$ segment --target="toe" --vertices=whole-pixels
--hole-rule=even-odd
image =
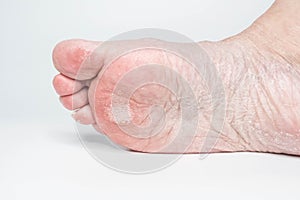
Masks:
[[[88,57],[96,48],[100,43],[91,41],[81,40],[67,40],[61,42],[56,45],[53,51],[53,62],[57,70],[63,74],[71,78],[80,80],[89,79],[95,76],[99,69],[93,69],[98,66],[89,66],[88,69],[83,69],[82,64]],[[82,74],[82,76],[78,75]]]
[[[53,80],[53,85],[58,95],[63,96],[70,95],[75,93],[82,89],[85,85],[83,82],[74,80],[67,77],[61,74],[59,74],[55,76]]]
[[[82,124],[88,125],[89,124],[95,124],[95,120],[92,114],[91,109],[89,105],[87,105],[85,106],[74,113],[72,116],[76,121]]]
[[[85,88],[79,91],[79,92],[72,95],[60,97],[60,100],[64,107],[70,110],[74,110],[82,107],[88,104],[88,90],[89,89]]]

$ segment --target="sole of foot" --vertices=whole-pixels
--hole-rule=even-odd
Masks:
[[[281,153],[300,155],[300,117],[299,113],[300,107],[300,74],[291,65],[281,58],[265,50],[257,49],[251,42],[240,36],[219,42],[202,42],[198,44],[206,55],[198,55],[211,61],[213,65],[206,64],[203,58],[203,66],[208,67],[213,66],[224,87],[224,102],[212,98],[211,84],[215,82],[212,76],[208,82],[185,58],[164,49],[175,46],[180,50],[184,45],[149,39],[130,41],[119,41],[102,43],[83,40],[66,40],[56,45],[53,52],[53,61],[56,68],[60,73],[53,79],[53,84],[63,106],[69,110],[75,110],[73,118],[80,123],[93,125],[98,131],[105,134],[114,142],[135,151],[158,153],[195,153],[247,151]],[[225,112],[220,130],[215,130],[212,124],[214,117],[215,106],[224,103]],[[143,47],[121,54],[128,46],[132,47],[139,46]],[[157,42],[167,48],[163,49],[153,48]]]

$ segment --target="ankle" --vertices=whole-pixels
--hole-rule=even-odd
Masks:
[[[260,50],[269,52],[281,59],[285,60],[288,63],[297,69],[300,69],[300,17],[299,13],[300,7],[300,1],[296,0],[277,0],[267,12],[253,23],[251,27],[244,31],[241,35],[251,41]]]

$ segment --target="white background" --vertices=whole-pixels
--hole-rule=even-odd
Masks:
[[[51,62],[51,52],[55,44],[60,40],[74,38],[82,38],[96,40],[105,40],[119,33],[140,28],[156,28],[169,29],[183,34],[195,40],[218,40],[240,32],[248,26],[272,4],[274,0],[187,0],[183,1],[143,0],[129,0],[125,1],[109,0],[55,0],[49,1],[27,0],[0,0],[0,7],[0,95],[1,110],[0,121],[0,199],[8,200],[15,199],[21,200],[50,199],[107,199],[121,198],[130,199],[187,199],[191,198],[206,199],[300,199],[300,158],[278,155],[249,153],[215,154],[200,161],[197,155],[186,155],[171,167],[153,174],[141,175],[131,175],[115,172],[103,166],[91,157],[82,146],[74,130],[74,124],[68,112],[62,108],[51,85],[52,78],[56,73]]]

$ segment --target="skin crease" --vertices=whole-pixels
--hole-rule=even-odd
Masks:
[[[150,39],[127,41],[108,42],[98,49],[99,42],[80,40],[69,40],[58,43],[53,52],[53,61],[56,68],[61,73],[54,78],[53,83],[62,103],[68,110],[77,110],[73,115],[74,119],[83,124],[91,124],[100,132],[105,134],[113,141],[132,150],[157,153],[190,153],[250,151],[280,153],[296,155],[300,155],[300,73],[299,69],[300,45],[300,18],[298,12],[300,5],[299,0],[277,0],[272,7],[249,28],[237,35],[218,42],[199,42],[199,46],[203,49],[215,66],[218,74],[223,84],[226,103],[225,108],[226,113],[223,128],[218,135],[209,132],[213,110],[210,87],[201,75],[199,76],[191,64],[179,56],[160,49],[148,48],[130,52],[115,59],[123,48],[142,44],[149,46],[160,44],[166,47],[175,46],[179,49],[189,48],[188,46]],[[141,66],[151,64],[166,66],[157,74],[149,68],[144,72],[119,85],[128,90],[139,78],[162,81],[174,87],[176,95],[165,87],[155,84],[145,85],[135,90],[129,101],[129,115],[123,119],[133,123],[126,128],[122,121],[114,119],[112,102],[118,102],[113,105],[119,108],[127,97],[127,93],[112,95],[121,78]],[[198,103],[196,109],[199,113],[196,129],[192,122],[196,119],[196,113],[191,105],[184,107],[179,97],[188,97],[191,102],[193,98],[185,93],[190,87]],[[190,114],[188,119],[184,118],[185,130],[182,134],[178,136],[182,109],[186,109]],[[159,111],[151,110],[153,105],[161,106],[166,112],[165,119],[160,118]],[[207,140],[216,141],[211,148],[203,150],[203,146]],[[179,77],[183,78],[188,84],[187,88]],[[159,130],[160,122],[164,122],[164,126]],[[171,73],[168,69],[171,69],[177,73]],[[145,135],[138,135],[144,130]],[[221,104],[217,98],[216,103]]]

